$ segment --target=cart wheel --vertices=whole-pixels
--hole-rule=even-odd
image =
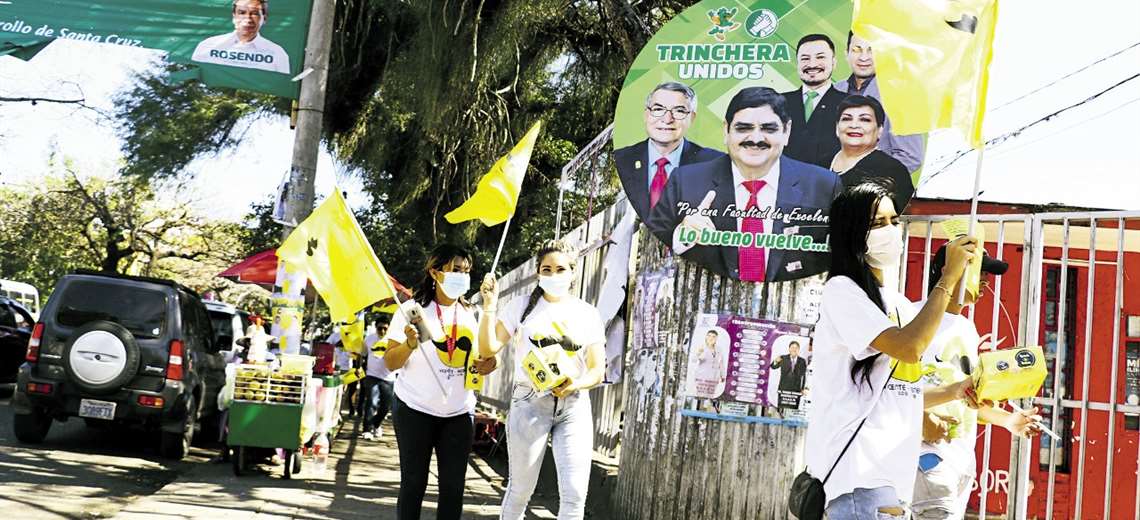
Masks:
[[[245,469],[245,456],[243,447],[239,446],[232,447],[231,461],[234,475],[240,477]]]
[[[291,479],[294,472],[294,463],[293,457],[295,454],[295,452],[291,450],[286,450],[285,454],[284,471],[284,479]]]

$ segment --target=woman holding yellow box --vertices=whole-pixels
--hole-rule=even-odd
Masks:
[[[508,453],[510,462],[508,486],[503,499],[501,519],[522,520],[538,479],[547,441],[550,436],[558,474],[560,495],[559,520],[582,519],[584,514],[593,448],[592,411],[587,390],[602,382],[605,365],[605,328],[595,307],[570,294],[578,253],[562,241],[544,242],[537,255],[539,285],[529,297],[516,299],[505,308],[492,329],[491,320],[482,321],[479,344],[481,357],[492,357],[516,334],[520,335],[513,358],[517,360],[507,429]],[[495,312],[498,294],[494,277],[488,274],[481,287],[485,315]],[[542,389],[557,383],[548,393]]]

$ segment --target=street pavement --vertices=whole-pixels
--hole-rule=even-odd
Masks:
[[[399,486],[398,452],[390,422],[385,423],[385,436],[369,442],[356,435],[357,421],[347,422],[332,446],[327,469],[319,475],[310,459],[292,480],[283,479],[282,466],[260,465],[241,477],[235,477],[230,464],[217,462],[217,446],[194,447],[190,456],[177,463],[159,457],[156,435],[127,429],[88,428],[80,419],[55,424],[44,443],[34,446],[19,444],[11,430],[10,387],[0,387],[0,510],[5,518],[25,520],[111,518],[127,520],[171,519],[393,519]],[[506,463],[504,453],[488,458],[473,456],[468,466],[464,519],[496,519],[506,480]],[[538,490],[533,498],[527,519],[554,519],[557,508],[556,476],[548,455]],[[434,462],[421,520],[434,520],[437,495]],[[587,514],[588,519],[606,516]]]
[[[26,520],[109,518],[133,501],[152,494],[213,455],[212,451],[195,448],[187,459],[177,462],[161,459],[158,453],[157,437],[130,430],[88,428],[81,419],[73,419],[65,423],[55,422],[44,443],[33,446],[21,444],[15,439],[12,428],[12,414],[9,404],[12,386],[0,386],[0,510],[5,518]]]

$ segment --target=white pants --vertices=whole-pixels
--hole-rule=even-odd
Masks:
[[[973,476],[960,473],[944,461],[926,471],[917,470],[912,510],[916,519],[927,520],[960,519],[964,518],[972,488]]]
[[[578,520],[583,519],[592,463],[593,441],[592,413],[588,393],[580,391],[565,399],[559,399],[550,394],[540,396],[530,386],[516,385],[513,391],[507,425],[507,435],[509,462],[509,479],[502,505],[501,520],[522,520],[536,486],[546,449],[547,439],[550,438],[557,471],[560,502],[557,520]]]

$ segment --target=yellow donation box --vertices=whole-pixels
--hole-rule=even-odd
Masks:
[[[978,397],[983,400],[1002,401],[1011,399],[1028,398],[1036,396],[1047,374],[1044,352],[1040,346],[1029,346],[983,353],[979,354],[979,368],[976,372],[975,385]]]

